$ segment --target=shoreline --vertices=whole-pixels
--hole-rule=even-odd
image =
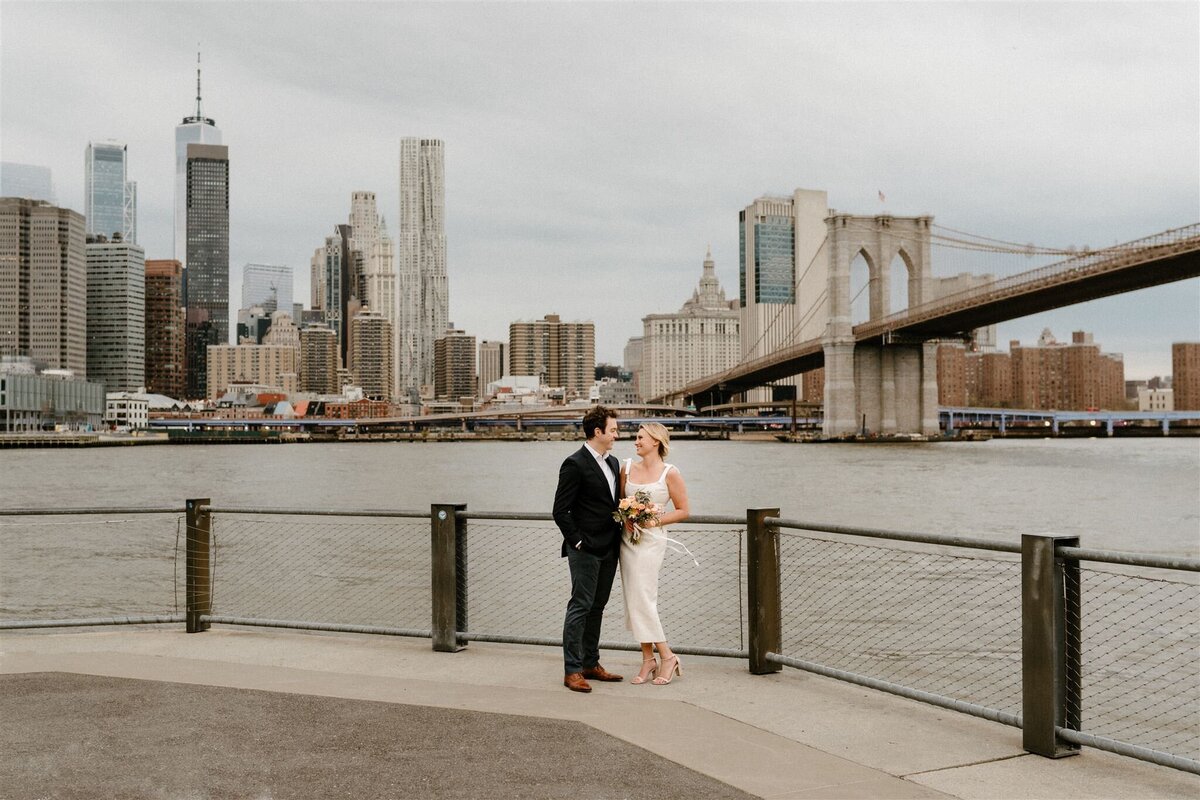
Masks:
[[[577,431],[500,430],[479,432],[456,430],[412,431],[399,432],[315,434],[305,432],[225,430],[129,434],[44,432],[36,433],[0,434],[0,449],[113,447],[200,444],[302,444],[380,442],[425,443],[491,442],[571,442],[581,440]],[[954,437],[927,437],[912,435],[823,438],[813,432],[759,431],[679,431],[671,434],[674,441],[724,441],[746,443],[760,442],[798,444],[918,444],[961,442],[984,442],[994,439],[1099,439],[1200,438],[1200,427],[1173,426],[1165,437],[1159,428],[1126,426],[1114,429],[1112,436],[1106,436],[1103,429],[1084,427],[1064,427],[1056,434],[1041,428],[1009,428],[1005,433],[985,428],[959,429]]]

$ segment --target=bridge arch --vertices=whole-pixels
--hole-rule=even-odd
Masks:
[[[933,435],[937,430],[936,347],[928,343],[894,344],[885,342],[856,344],[852,327],[863,320],[856,318],[851,277],[852,265],[861,253],[868,267],[869,321],[876,321],[904,308],[892,308],[892,277],[896,261],[903,265],[907,307],[918,305],[931,293],[933,284],[930,248],[931,216],[905,217],[832,214],[826,219],[829,254],[828,293],[831,311],[823,342],[826,369],[824,433],[829,437],[865,432],[886,434],[911,430]]]

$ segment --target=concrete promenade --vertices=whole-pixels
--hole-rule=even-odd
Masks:
[[[752,796],[776,798],[1200,798],[1200,777],[1092,750],[1057,762],[1024,753],[1016,729],[793,670],[770,676],[751,676],[743,660],[684,657],[684,674],[668,687],[594,683],[590,696],[561,688],[561,654],[556,649],[475,643],[459,654],[433,653],[428,640],[219,627],[193,636],[173,627],[5,633],[0,644],[0,798],[51,797],[571,797],[575,798]],[[156,764],[154,753],[187,753],[186,741],[201,727],[222,742],[227,761],[211,758],[203,763]],[[148,748],[149,758],[116,769],[78,740],[86,729],[118,751]],[[603,664],[628,676],[635,674],[637,655],[606,651]],[[199,719],[194,703],[207,699],[221,708],[216,720]],[[383,740],[371,734],[387,724],[397,728]],[[84,679],[77,675],[156,682]],[[416,706],[402,715],[385,710]]]

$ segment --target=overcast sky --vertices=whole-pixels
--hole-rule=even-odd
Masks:
[[[1200,221],[1200,9],[1197,3],[818,4],[350,3],[5,3],[0,6],[0,153],[4,160],[50,166],[60,203],[83,211],[83,157],[88,140],[117,139],[129,145],[130,178],[139,184],[139,239],[149,258],[171,258],[174,127],[194,110],[195,50],[203,48],[204,113],[220,126],[231,158],[231,305],[238,305],[241,268],[247,263],[287,264],[296,274],[295,297],[307,301],[310,254],[348,216],[351,191],[374,190],[394,234],[398,207],[398,142],[407,135],[445,141],[450,319],[481,339],[506,339],[508,322],[551,314],[596,321],[598,360],[620,363],[625,340],[640,333],[642,315],[676,310],[695,288],[709,244],[727,295],[737,296],[737,213],[756,197],[804,188],[827,190],[830,206],[846,213],[932,214],[940,225],[1015,242],[1101,247]],[[1170,373],[1170,342],[1200,339],[1200,279],[1004,323],[998,340],[1034,341],[1045,326],[1065,340],[1073,329],[1090,330],[1105,350],[1124,353],[1127,379]],[[950,252],[935,251],[934,274],[954,274],[965,268]]]

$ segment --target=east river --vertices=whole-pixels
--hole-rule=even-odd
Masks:
[[[669,456],[686,478],[694,514],[742,514],[747,507],[779,507],[784,517],[855,526],[975,536],[1015,542],[1023,532],[1080,535],[1085,546],[1196,557],[1200,552],[1200,439],[1109,439],[1099,438],[900,445],[807,445],[766,442],[678,441]],[[432,502],[466,502],[475,511],[549,511],[560,461],[578,445],[567,442],[446,442],[132,447],[0,451],[0,507],[180,506],[187,497],[211,497],[214,505],[267,507],[427,509]],[[628,436],[613,451],[621,459],[634,455]]]

